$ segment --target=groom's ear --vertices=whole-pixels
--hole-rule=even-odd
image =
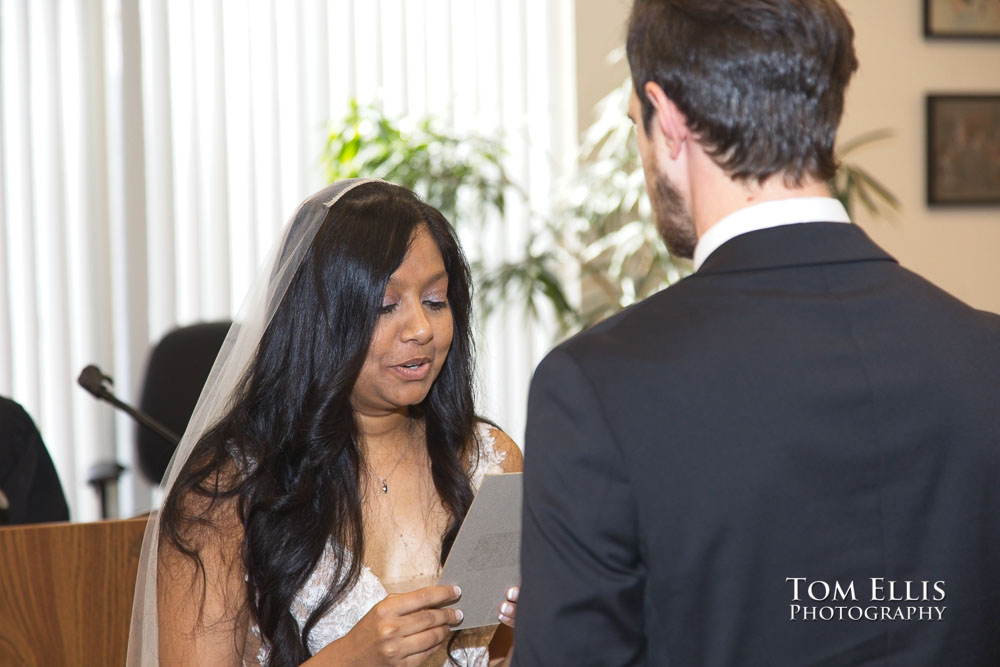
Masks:
[[[688,128],[685,116],[657,83],[648,81],[643,88],[647,99],[654,108],[653,123],[663,136],[671,159],[677,158],[683,145],[690,137],[690,132]]]

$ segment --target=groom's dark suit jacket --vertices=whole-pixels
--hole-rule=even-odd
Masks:
[[[738,236],[716,250],[696,274],[560,345],[539,365],[532,383],[527,424],[521,597],[517,612],[515,665],[828,666],[1000,666],[1000,317],[974,310],[901,267],[853,224],[813,223],[774,228]]]

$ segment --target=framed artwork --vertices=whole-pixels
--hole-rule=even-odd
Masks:
[[[924,0],[924,33],[926,37],[959,38],[1000,38],[1000,0]]]
[[[926,105],[927,129],[927,200],[929,205],[983,205],[1000,204],[1000,94],[992,95],[928,95]]]

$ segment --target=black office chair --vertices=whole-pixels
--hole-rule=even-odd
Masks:
[[[165,335],[152,350],[146,368],[139,406],[141,410],[179,436],[183,434],[214,362],[232,323],[224,322],[202,323],[178,328]],[[151,482],[160,483],[175,446],[160,435],[141,425],[137,425],[136,436],[139,469]]]
[[[59,478],[40,433],[31,418],[19,403],[0,396],[0,524],[19,524],[62,521],[69,521],[69,510]]]

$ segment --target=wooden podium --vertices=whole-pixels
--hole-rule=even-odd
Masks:
[[[132,600],[146,518],[84,523],[59,523],[4,527],[0,528],[0,665],[5,667],[118,666],[125,664]]]

